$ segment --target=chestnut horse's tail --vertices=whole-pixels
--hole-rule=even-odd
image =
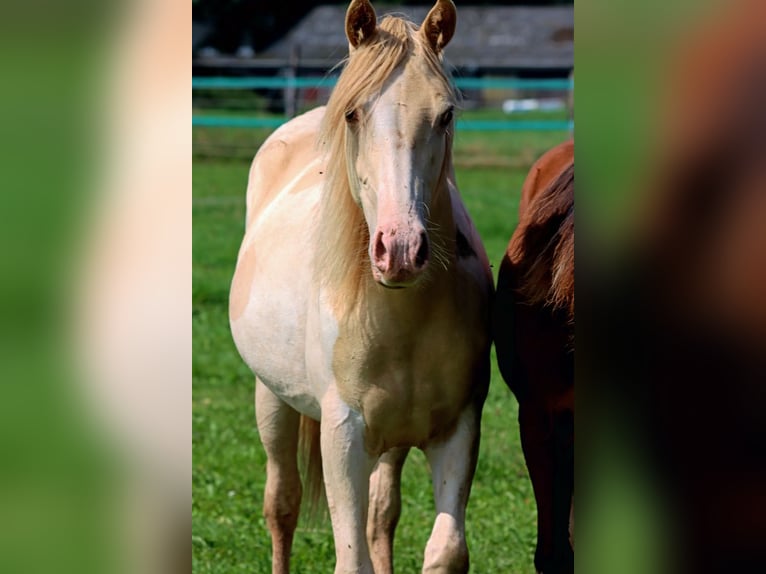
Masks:
[[[302,508],[310,522],[315,522],[323,515],[325,508],[324,499],[325,501],[320,440],[320,422],[301,414],[300,418],[298,452],[301,465],[303,488],[303,503]]]
[[[521,229],[520,239],[513,247],[511,257],[518,262],[518,280],[515,291],[521,302],[531,305],[543,305],[566,311],[570,317],[574,317],[574,165],[572,162],[549,186],[532,200],[519,225]]]

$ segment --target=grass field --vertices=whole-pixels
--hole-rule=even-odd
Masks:
[[[267,133],[261,131],[194,128],[193,215],[194,226],[193,295],[193,571],[197,573],[270,572],[270,537],[261,514],[265,472],[265,455],[258,438],[253,409],[253,377],[239,357],[229,334],[227,308],[228,289],[243,229],[245,191],[249,162]],[[467,515],[467,535],[473,573],[534,573],[532,562],[536,523],[535,504],[521,450],[516,419],[517,404],[500,377],[493,357],[492,383],[483,414],[481,451]],[[457,133],[454,154],[460,190],[483,239],[495,272],[516,222],[520,187],[530,163],[542,152],[567,137],[566,133]],[[423,552],[433,523],[433,501],[425,457],[417,450],[412,451],[404,470],[402,491],[403,510],[395,541],[395,569],[401,573],[420,572]],[[330,521],[310,529],[299,524],[293,549],[292,568],[297,573],[331,573],[335,561]]]

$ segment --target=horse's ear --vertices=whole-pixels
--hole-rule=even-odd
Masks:
[[[376,28],[376,14],[369,0],[352,0],[347,10],[345,25],[347,37],[352,48],[357,47],[372,36]]]
[[[433,50],[438,53],[447,45],[453,36],[456,28],[456,23],[457,17],[456,8],[452,0],[437,0],[436,4],[432,8],[427,15],[421,26],[421,33]]]

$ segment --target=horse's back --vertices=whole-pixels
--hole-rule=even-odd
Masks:
[[[548,187],[562,172],[566,167],[574,161],[574,142],[570,139],[546,151],[531,167],[522,187],[519,211],[521,216],[527,211],[532,200],[541,191]]]
[[[313,230],[324,171],[316,140],[324,109],[319,108],[292,120],[275,131],[260,148],[251,167],[247,193],[246,227],[231,288],[229,307],[232,335],[242,357],[255,374],[270,388],[297,409],[308,414],[316,414],[316,405],[308,386],[305,361],[306,320],[312,272],[312,251],[315,239]]]

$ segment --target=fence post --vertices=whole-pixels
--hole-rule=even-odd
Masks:
[[[287,81],[284,93],[285,107],[285,113],[288,118],[292,118],[297,114],[298,104],[298,91],[295,80],[296,79],[300,60],[300,45],[293,45],[290,54],[289,65],[286,71],[286,75]]]

